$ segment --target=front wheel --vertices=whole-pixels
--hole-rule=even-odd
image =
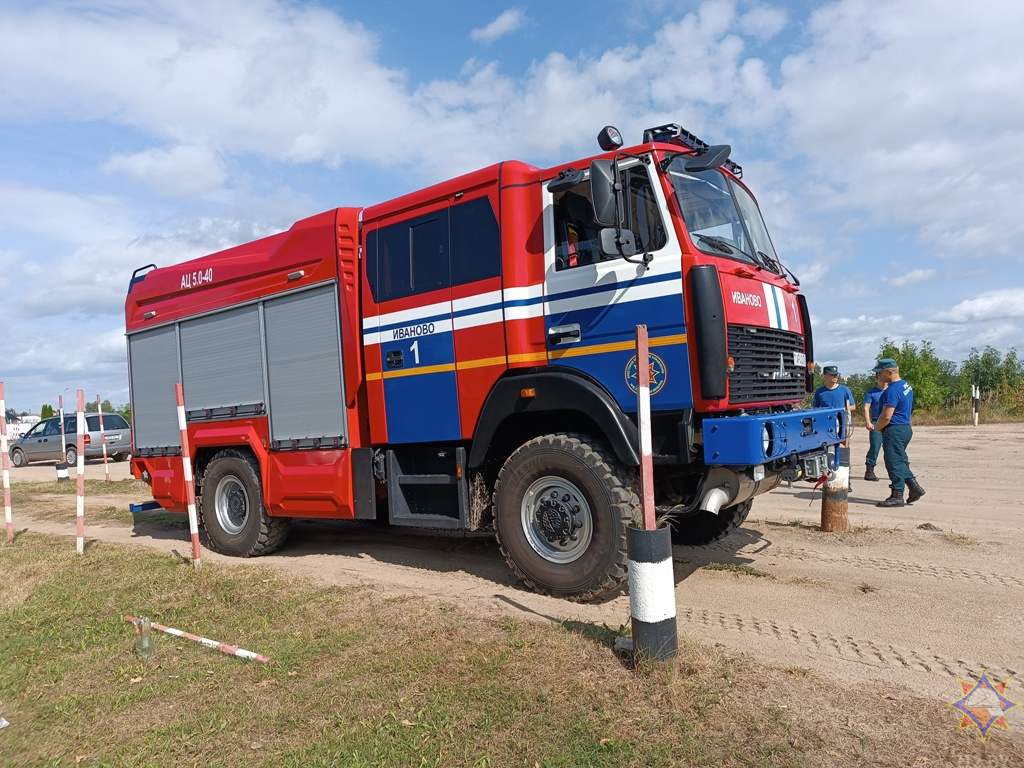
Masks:
[[[11,462],[16,469],[27,465],[28,461],[23,451],[19,449],[13,449],[10,454]]]
[[[730,534],[744,523],[752,507],[753,499],[749,499],[741,503],[721,510],[717,514],[706,510],[699,510],[692,514],[678,517],[672,521],[672,544],[687,546],[702,546],[721,539]]]
[[[514,452],[501,468],[495,488],[494,511],[498,542],[513,572],[528,586],[537,592],[579,601],[596,601],[619,590],[627,575],[626,531],[639,510],[635,473],[620,464],[613,453],[587,436],[561,433],[542,436],[529,441]]]
[[[197,501],[211,549],[222,554],[244,557],[258,556],[271,553],[280,547],[286,539],[290,525],[289,518],[273,518],[267,515],[263,504],[262,485],[256,462],[248,455],[236,450],[222,450],[210,461],[204,473]]]

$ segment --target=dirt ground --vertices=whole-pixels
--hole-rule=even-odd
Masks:
[[[912,506],[885,510],[874,505],[888,493],[886,482],[866,483],[858,461],[868,446],[863,433],[855,435],[853,481],[849,504],[851,533],[823,534],[814,529],[820,520],[821,499],[808,482],[785,486],[757,499],[747,525],[726,540],[706,548],[677,547],[674,552],[679,632],[779,667],[804,667],[849,684],[882,684],[948,702],[962,696],[958,678],[974,683],[985,670],[994,683],[1011,678],[1005,696],[1021,705],[1006,712],[1011,731],[1019,735],[1024,727],[1024,439],[1020,425],[917,428],[909,450],[912,466],[928,494]],[[334,522],[300,522],[283,550],[257,562],[334,585],[371,584],[384,593],[425,595],[461,603],[466,609],[485,615],[577,621],[614,627],[629,623],[629,598],[625,594],[601,605],[577,605],[524,591],[511,575],[492,537],[481,535],[440,535]],[[88,525],[88,538],[147,546],[167,552],[188,553],[187,529],[136,522],[135,527]],[[74,534],[73,503],[68,524],[15,517],[15,529]],[[53,464],[11,470],[13,482],[54,478]],[[128,463],[110,465],[114,480],[128,476]],[[87,464],[87,477],[102,479],[102,463]],[[257,564],[204,553],[204,560]]]

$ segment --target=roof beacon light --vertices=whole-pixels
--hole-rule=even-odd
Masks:
[[[643,143],[674,143],[688,148],[698,153],[706,152],[710,147],[706,142],[683,128],[678,124],[668,124],[645,130],[643,136]],[[742,178],[742,167],[730,160],[726,160],[724,166],[738,178]]]
[[[619,148],[623,145],[623,140],[619,131],[614,126],[606,126],[601,131],[598,136],[599,145],[603,151],[612,151]]]

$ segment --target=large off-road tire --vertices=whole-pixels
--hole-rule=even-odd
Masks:
[[[16,448],[11,451],[10,457],[13,467],[18,468],[25,466],[28,464],[27,458],[22,450]]]
[[[708,544],[726,537],[740,527],[746,519],[752,507],[753,498],[739,504],[721,509],[717,514],[707,511],[701,510],[689,515],[678,517],[671,521],[673,545],[699,546]]]
[[[77,465],[78,454],[76,446],[67,446],[65,456],[66,463],[69,468]]]
[[[249,454],[228,448],[216,454],[206,467],[201,484],[201,492],[197,496],[197,505],[212,550],[224,554],[243,557],[261,556],[275,551],[285,542],[290,526],[290,518],[273,518],[267,515],[264,507],[261,481],[257,463]]]
[[[498,475],[494,495],[494,516],[498,542],[511,569],[526,585],[537,592],[579,601],[596,601],[617,592],[627,577],[626,530],[639,512],[635,472],[620,464],[612,451],[585,435],[559,433],[542,436],[525,443],[508,458]]]

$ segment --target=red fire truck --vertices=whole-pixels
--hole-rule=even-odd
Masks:
[[[424,528],[494,531],[510,567],[531,589],[576,600],[600,599],[619,588],[626,576],[625,533],[638,514],[637,323],[648,327],[653,450],[658,504],[669,507],[678,543],[705,544],[734,530],[747,516],[754,498],[785,479],[824,477],[844,428],[841,410],[796,410],[812,382],[812,341],[807,304],[774,249],[758,207],[726,145],[711,146],[674,124],[647,130],[640,145],[627,148],[611,126],[600,133],[601,155],[548,169],[507,161],[368,208],[337,208],[298,222],[285,232],[174,266],[141,268],[133,274],[126,302],[134,474],[150,483],[154,498],[168,511],[187,511],[174,385],[182,383],[199,508],[211,549],[240,557],[268,554],[284,543],[292,517],[350,519]]]

